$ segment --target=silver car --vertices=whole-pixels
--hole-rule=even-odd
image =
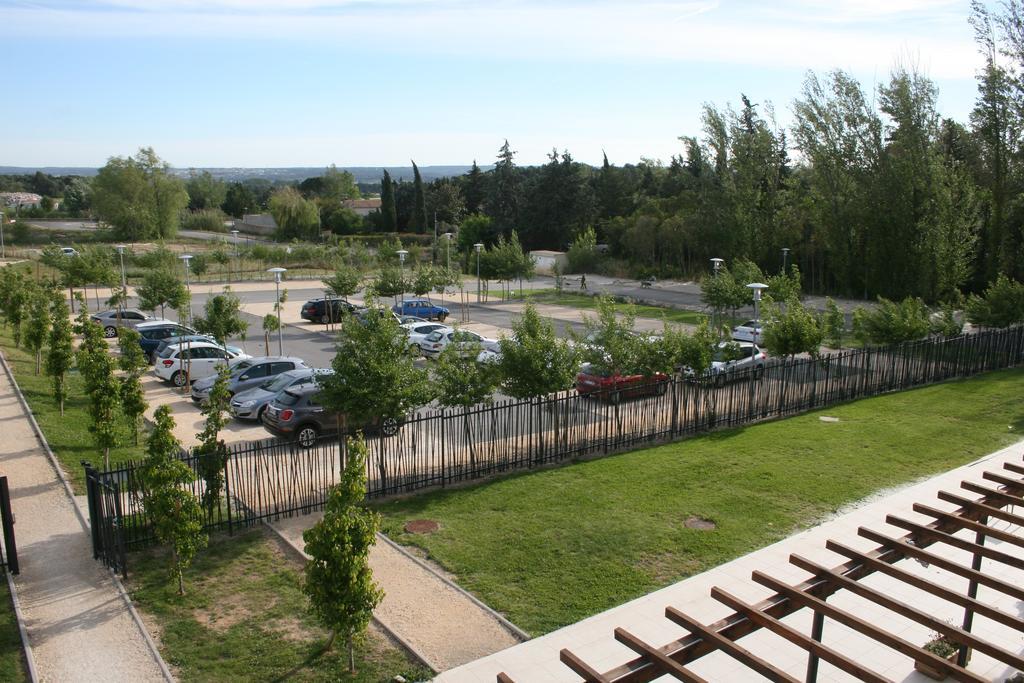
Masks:
[[[106,338],[116,338],[118,328],[137,327],[140,323],[161,321],[161,319],[153,317],[137,309],[128,308],[119,310],[114,309],[101,312],[91,315],[90,319],[102,326]]]
[[[257,387],[269,378],[289,371],[308,367],[301,358],[274,356],[249,358],[237,365],[232,366],[228,383],[229,394],[233,396],[241,392]],[[195,381],[192,386],[191,395],[194,402],[199,403],[205,403],[216,380],[216,375]]]
[[[259,420],[267,406],[278,394],[287,389],[300,387],[315,382],[317,376],[332,373],[331,369],[321,369],[301,368],[294,370],[288,371],[266,380],[257,387],[235,394],[230,403],[230,412],[237,418],[244,419]]]

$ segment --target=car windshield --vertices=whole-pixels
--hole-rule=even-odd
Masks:
[[[286,388],[291,385],[295,378],[288,373],[283,373],[266,381],[260,385],[260,388],[272,392],[278,392]]]
[[[285,406],[294,406],[300,401],[301,395],[287,391],[285,391],[276,398],[276,403]]]
[[[232,366],[232,370],[231,372],[232,376],[237,376],[241,374],[246,369],[250,367],[253,363],[253,361],[247,359],[243,360]]]

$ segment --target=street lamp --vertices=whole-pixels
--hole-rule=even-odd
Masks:
[[[230,231],[233,237],[234,255],[236,270],[236,277],[240,278],[240,269],[238,261],[238,238],[239,230],[233,229]]]
[[[790,249],[785,247],[781,249],[782,253],[782,260],[783,264],[782,271],[784,275],[787,271],[787,267],[788,257]]]
[[[453,237],[453,233],[447,232],[443,235],[446,239],[446,267],[450,272],[450,244]]]
[[[182,254],[179,258],[183,261],[186,287],[188,292],[189,300],[188,317],[189,323],[191,326],[192,316],[192,306],[190,286],[189,275],[190,268],[189,267],[189,261],[194,257],[190,254]]]
[[[275,275],[275,291],[276,295],[275,302],[275,307],[277,314],[279,348],[279,356],[283,356],[283,326],[281,318],[280,284],[281,280],[281,275],[288,270],[282,267],[272,267],[266,271]]]
[[[769,288],[767,284],[754,282],[746,285],[753,292],[754,310],[754,330],[753,335],[754,345],[759,344],[759,332],[761,327],[759,317],[759,303],[761,300],[763,291]],[[753,359],[754,354],[754,347],[752,344],[751,355]]]
[[[713,277],[717,278],[721,267],[724,262],[724,259],[716,257],[710,259],[713,270]],[[712,322],[712,327],[717,335],[719,331],[717,328],[716,321],[718,314],[718,305],[716,303],[713,309]]]
[[[400,263],[400,277],[402,289],[401,295],[403,311],[404,313],[404,292],[405,288],[404,271],[404,263],[409,251],[401,249],[395,253],[398,255]]]
[[[482,302],[481,301],[481,292],[480,269],[481,252],[484,246],[482,243],[475,243],[473,246],[476,252],[477,256],[477,267],[478,303]]]
[[[127,300],[126,278],[123,258],[123,254],[126,247],[122,244],[116,245],[116,249],[119,255],[121,274],[122,296],[120,304],[118,308],[119,312],[123,307]]]

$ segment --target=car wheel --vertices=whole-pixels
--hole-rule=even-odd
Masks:
[[[117,336],[117,331],[116,327],[112,326],[106,326],[104,329],[104,337],[110,339],[108,338],[113,338]]]
[[[447,316],[447,314],[442,314],[438,315],[437,320],[442,323],[446,320]]]
[[[263,421],[263,417],[266,412],[267,406],[265,405],[258,409],[255,417],[256,421],[262,423]]]
[[[305,425],[299,429],[296,436],[298,444],[303,448],[309,448],[315,445],[318,437],[317,429],[311,425]]]
[[[389,437],[393,436],[398,433],[400,426],[398,420],[389,416],[388,418],[384,418],[381,424],[381,431],[382,435]]]
[[[184,373],[179,370],[172,375],[171,380],[172,384],[177,387],[182,388],[186,383],[186,377]]]
[[[330,318],[328,315],[325,315],[321,316],[320,321],[323,324],[329,324],[330,322]]]

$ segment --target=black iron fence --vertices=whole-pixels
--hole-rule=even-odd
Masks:
[[[0,476],[0,528],[3,538],[3,545],[0,551],[0,570],[4,570],[16,575],[20,573],[17,548],[14,529],[15,519],[12,509],[8,480],[7,476]]]
[[[830,354],[819,359],[780,359],[768,364],[762,373],[740,373],[715,381],[694,381],[681,378],[650,385],[644,395],[611,400],[583,397],[572,392],[526,401],[503,401],[470,409],[424,410],[408,418],[395,436],[371,435],[367,440],[368,497],[381,497],[447,486],[576,459],[591,458],[725,428],[791,415],[852,400],[1020,365],[1024,360],[1024,326],[960,336]],[[207,513],[207,529],[228,529],[322,509],[328,489],[339,481],[344,448],[337,437],[325,437],[310,448],[273,440],[234,445],[229,451],[222,502]],[[105,472],[92,471],[89,492],[95,544],[98,534],[111,533],[116,552],[138,548],[153,541],[138,490],[138,462]],[[182,458],[198,475],[190,490],[200,496],[204,487],[198,455],[183,452]],[[93,505],[94,488],[104,503]],[[116,523],[105,519],[117,514]]]

